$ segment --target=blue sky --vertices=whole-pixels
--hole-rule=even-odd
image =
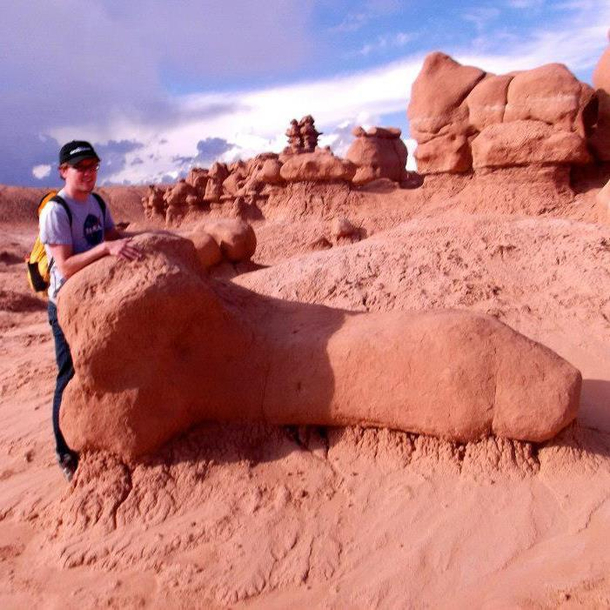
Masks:
[[[1,150],[0,183],[44,186],[56,184],[56,159],[59,146],[70,139],[92,140],[103,159],[101,183],[145,183],[177,178],[194,165],[209,166],[216,157],[229,162],[267,150],[280,151],[285,144],[284,132],[290,120],[312,113],[325,143],[342,155],[350,143],[353,125],[391,125],[400,127],[408,140],[406,112],[411,86],[427,53],[440,49],[462,62],[496,73],[531,68],[550,62],[564,62],[580,79],[590,83],[593,68],[606,47],[610,16],[610,0],[499,0],[488,2],[365,0],[267,0],[263,4],[245,0],[202,1],[184,0],[23,0],[3,6],[3,18],[0,22]]]

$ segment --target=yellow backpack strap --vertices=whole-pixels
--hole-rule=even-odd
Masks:
[[[38,205],[37,212],[38,217],[40,217],[42,210],[48,202],[56,196],[58,192],[57,190],[52,190],[44,195],[41,199]]]
[[[72,213],[67,203],[62,197],[58,195],[58,191],[54,190],[46,194],[41,200],[38,206],[38,216],[40,217],[42,210],[48,203],[52,201],[60,204],[65,211],[68,217],[70,225],[72,225]]]

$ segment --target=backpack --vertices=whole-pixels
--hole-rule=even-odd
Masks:
[[[37,236],[30,255],[25,258],[26,266],[26,273],[29,285],[34,292],[41,293],[46,293],[50,284],[50,273],[54,260],[49,261],[46,252],[44,245],[40,240],[40,236]],[[68,205],[64,199],[58,195],[56,189],[43,196],[37,208],[37,214],[39,218],[44,207],[51,201],[55,202],[62,206],[66,212],[69,220],[70,226],[72,225],[72,214]],[[102,213],[103,219],[105,221],[106,205],[102,197],[95,193],[92,193],[95,198],[98,202]]]

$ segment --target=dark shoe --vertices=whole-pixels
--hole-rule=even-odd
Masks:
[[[78,465],[78,454],[72,451],[67,450],[69,451],[62,453],[56,453],[58,463],[68,482],[71,482]]]

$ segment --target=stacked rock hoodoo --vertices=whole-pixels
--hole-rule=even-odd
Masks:
[[[500,168],[531,165],[583,165],[592,160],[586,143],[597,120],[597,96],[590,86],[581,82],[562,64],[549,64],[530,70],[495,76],[475,67],[462,65],[447,55],[436,52],[427,56],[422,69],[414,83],[408,113],[412,135],[419,143],[415,155],[419,172],[425,174],[466,172],[486,168]]]

